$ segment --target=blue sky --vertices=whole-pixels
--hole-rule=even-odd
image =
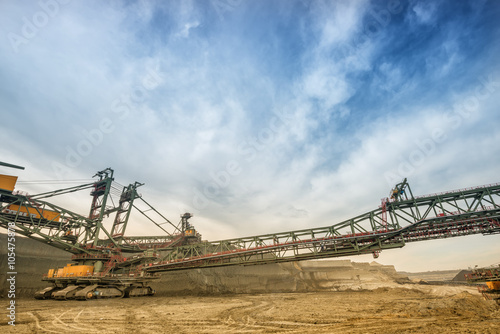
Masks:
[[[140,192],[172,220],[185,211],[194,212],[193,224],[209,240],[329,225],[376,208],[394,184],[407,176],[415,195],[499,182],[500,141],[498,104],[500,93],[499,62],[500,5],[494,1],[262,1],[223,0],[201,1],[92,1],[44,0],[40,1],[2,1],[0,7],[0,110],[2,117],[0,136],[0,160],[25,166],[27,170],[18,172],[21,180],[63,180],[86,179],[108,166],[115,169],[118,183],[145,182]],[[377,261],[404,270],[432,270],[491,264],[500,261],[498,238],[477,236],[451,240],[426,242],[383,253]],[[87,194],[61,199],[65,205],[85,214],[91,198]],[[19,188],[36,194],[55,185],[19,184]],[[160,232],[137,224],[130,226],[130,234],[152,234]],[[368,257],[355,257],[359,261],[371,261]],[[14,170],[0,169],[2,173],[12,174]]]

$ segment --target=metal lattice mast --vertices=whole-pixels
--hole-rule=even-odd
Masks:
[[[89,215],[89,219],[93,220],[96,224],[91,228],[86,229],[86,241],[93,241],[93,245],[96,246],[98,243],[99,233],[102,228],[102,221],[104,217],[106,210],[106,205],[111,186],[113,180],[113,175],[114,171],[110,168],[105,169],[105,170],[98,172],[94,176],[100,179],[94,183],[94,190],[90,193],[93,197]]]
[[[143,184],[136,182],[133,184],[131,184],[123,189],[119,202],[119,207],[116,214],[112,229],[112,237],[120,243],[122,242],[133,205],[134,200],[138,197],[140,197],[137,192],[137,188]]]

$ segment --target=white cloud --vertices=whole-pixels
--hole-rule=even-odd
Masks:
[[[308,98],[318,99],[322,102],[321,109],[324,110],[328,110],[336,105],[344,102],[351,96],[353,92],[352,88],[350,89],[348,84],[341,74],[335,73],[335,71],[324,67],[315,69],[304,78],[304,86],[303,93],[305,93]]]
[[[361,25],[361,19],[368,5],[366,1],[338,1],[336,2],[317,2],[313,10],[315,12],[316,18],[315,23],[319,30],[320,41],[318,44],[319,49],[323,50],[333,48],[341,43],[349,41],[351,36],[359,30]]]
[[[183,38],[187,38],[189,37],[189,33],[191,29],[197,28],[200,24],[199,22],[190,22],[185,24],[182,30],[178,33],[175,35]]]
[[[413,6],[412,10],[414,13],[416,17],[418,22],[422,24],[430,24],[434,22],[435,18],[435,13],[437,8],[437,4],[434,2],[419,1]]]

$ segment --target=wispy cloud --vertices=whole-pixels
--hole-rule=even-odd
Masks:
[[[432,24],[434,21],[435,23],[437,8],[440,4],[436,2],[416,1],[412,7],[412,11],[418,23],[423,24]]]

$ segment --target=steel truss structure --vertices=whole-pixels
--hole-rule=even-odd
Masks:
[[[408,242],[412,242],[477,234],[486,235],[500,233],[500,184],[495,184],[418,197],[414,197],[406,179],[393,189],[391,198],[384,198],[381,205],[377,209],[331,226],[217,241],[177,247],[160,261],[149,263],[145,270],[149,272],[155,272],[195,268],[242,264],[248,265],[355,255],[371,253],[376,257],[383,250],[403,247]]]
[[[44,193],[32,195],[22,192],[12,192],[0,190],[0,227],[8,228],[9,224],[14,224],[17,233],[48,244],[54,247],[76,254],[91,254],[102,253],[104,248],[111,249],[116,253],[126,252],[135,253],[154,248],[159,249],[167,248],[179,243],[182,232],[179,226],[181,222],[176,226],[163,216],[140,196],[137,192],[137,188],[143,184],[136,182],[122,189],[117,206],[110,203],[111,192],[114,187],[113,169],[108,168],[94,175],[98,179],[94,182]],[[92,201],[88,217],[76,213],[46,201],[45,199],[87,189],[91,190]],[[128,237],[124,236],[131,210],[135,209],[164,231],[167,235],[159,236]],[[134,200],[140,200],[147,205],[148,209],[153,211],[166,222],[158,223],[134,204]],[[102,224],[104,217],[116,213],[110,234]],[[169,232],[161,226],[167,223],[174,227],[174,233]],[[99,238],[100,234],[104,234],[104,238]]]

